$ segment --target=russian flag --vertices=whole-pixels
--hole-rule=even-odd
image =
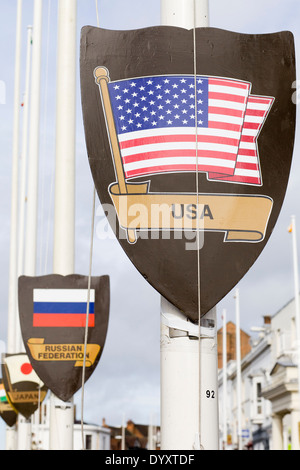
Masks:
[[[86,327],[86,319],[88,295],[88,289],[34,289],[33,296],[34,296],[33,303],[33,327]],[[90,289],[89,312],[89,316],[88,327],[94,327],[95,323],[94,313],[95,289]]]

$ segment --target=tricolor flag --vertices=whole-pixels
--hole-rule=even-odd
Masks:
[[[34,299],[33,326],[36,327],[86,327],[86,320],[88,296],[88,289],[34,289],[33,295]],[[93,328],[95,324],[94,313],[95,289],[90,289],[89,310],[89,317],[88,326]]]
[[[7,398],[4,386],[3,384],[0,384],[0,403],[7,403]]]
[[[198,76],[184,75],[166,75],[123,80],[109,82],[108,87],[126,180],[134,177],[167,172],[206,172],[209,179],[220,179],[224,181],[260,185],[261,179],[257,147],[257,138],[274,98],[250,96],[251,83],[239,80],[223,78]]]

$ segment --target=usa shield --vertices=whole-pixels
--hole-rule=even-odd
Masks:
[[[2,358],[2,370],[3,382],[6,393],[7,399],[13,408],[27,419],[36,411],[45,398],[48,390],[44,383],[38,376],[34,370],[32,365],[28,357],[24,352],[20,354],[5,354]]]
[[[107,333],[109,314],[109,276],[92,277],[89,284],[88,277],[77,275],[64,276],[56,275],[47,276],[35,277],[20,276],[19,281],[19,310],[22,335],[24,344],[31,363],[38,375],[52,392],[63,401],[69,400],[82,386],[83,368],[85,382],[92,375],[102,355]]]
[[[295,127],[295,105],[292,98],[295,69],[294,41],[291,32],[257,35],[240,34],[212,28],[196,29],[194,48],[193,31],[172,27],[156,27],[131,31],[114,31],[84,26],[81,38],[81,83],[82,105],[88,157],[96,188],[109,222],[122,247],[135,266],[155,289],[194,322],[198,319],[198,289],[200,285],[201,316],[213,308],[242,278],[263,250],[273,230],[283,203],[287,187],[293,151]]]

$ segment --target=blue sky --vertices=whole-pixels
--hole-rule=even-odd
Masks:
[[[94,246],[93,275],[110,274],[112,295],[109,330],[103,355],[97,369],[85,386],[85,420],[100,424],[103,417],[113,425],[121,424],[122,415],[137,422],[148,423],[152,414],[159,421],[159,393],[160,325],[160,297],[140,275],[129,261],[116,240],[96,236]],[[293,296],[293,279],[291,239],[287,232],[291,214],[296,214],[300,231],[299,189],[300,169],[298,154],[299,146],[296,138],[293,166],[286,198],[280,217],[270,240],[257,262],[239,284],[241,309],[241,327],[249,332],[251,326],[262,324],[262,315],[273,314]],[[40,193],[38,255],[37,275],[51,273],[52,267],[51,253],[53,208],[50,189],[53,182],[55,150],[55,109],[57,2],[44,0],[43,29],[40,159]],[[0,174],[1,226],[0,263],[0,341],[6,341],[7,319],[10,219],[11,166],[12,146],[16,0],[0,0],[0,54],[1,60],[0,79],[5,85],[5,103],[0,105],[0,157],[2,170]],[[254,0],[250,3],[239,0],[210,0],[210,26],[245,33],[262,33],[289,30],[294,33],[298,58],[300,5],[299,0]],[[79,78],[77,88],[76,179],[76,273],[88,274],[88,266],[93,184],[87,160],[81,112]],[[100,27],[111,29],[133,29],[160,24],[160,0],[99,0]],[[95,0],[78,0],[78,53],[81,26],[96,25]],[[25,0],[23,11],[23,34],[22,67],[25,76],[26,28],[33,23],[33,0]],[[227,318],[234,321],[234,299],[231,291],[218,307],[219,321],[223,308],[227,308]],[[3,447],[4,424],[0,422],[0,448]],[[75,396],[79,415],[80,391]],[[99,202],[96,223],[100,221],[101,209]],[[49,238],[49,252],[44,248]]]

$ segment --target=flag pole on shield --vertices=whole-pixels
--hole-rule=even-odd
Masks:
[[[161,449],[206,450],[218,450],[218,435],[217,360],[216,320],[216,307],[202,317],[199,326],[191,324],[179,310],[162,297],[161,302]],[[190,29],[197,27],[205,27],[209,26],[208,13],[208,0],[161,0],[161,21],[162,25],[175,26]]]

